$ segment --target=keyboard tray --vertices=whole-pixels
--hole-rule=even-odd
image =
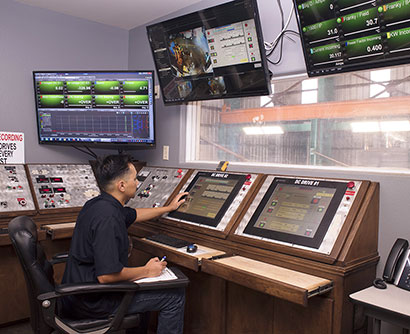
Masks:
[[[191,242],[173,237],[163,234],[153,234],[155,235],[147,236],[146,239],[160,243],[176,248],[179,248],[188,246]]]

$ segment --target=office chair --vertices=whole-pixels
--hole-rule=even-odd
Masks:
[[[64,256],[60,256],[51,262],[46,259],[45,254],[38,240],[37,233],[37,228],[31,218],[24,216],[20,216],[11,220],[8,227],[9,235],[23,269],[27,289],[31,315],[30,320],[32,328],[35,334],[73,334],[82,333],[97,334],[114,333],[120,330],[135,328],[144,322],[143,314],[125,314],[129,304],[135,292],[139,290],[173,288],[188,285],[188,280],[179,270],[177,276],[181,279],[170,281],[164,281],[139,285],[132,282],[122,282],[109,284],[89,283],[56,285],[53,276],[53,264],[64,261]],[[59,298],[69,295],[95,293],[108,293],[116,292],[124,294],[121,303],[115,315],[106,319],[71,319],[68,314],[61,314]],[[138,329],[138,333],[142,333],[145,329]]]

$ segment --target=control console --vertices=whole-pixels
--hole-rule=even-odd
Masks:
[[[8,213],[35,210],[34,202],[31,193],[25,170],[23,165],[0,165],[0,215],[4,213],[8,215]]]
[[[180,183],[183,178],[187,173],[188,169],[149,167],[143,167],[139,172],[137,176],[139,183],[135,197],[128,202],[127,206],[134,208],[138,208],[159,207],[164,205],[175,189]]]
[[[358,194],[362,181],[303,178],[274,176],[268,175],[253,200],[234,233],[238,236],[255,239],[270,243],[274,243],[308,250],[324,254],[330,254]]]
[[[67,208],[75,208],[82,207],[86,201],[100,194],[98,186],[94,175],[91,166],[86,164],[27,164],[29,177],[32,184],[35,196],[40,210],[45,210]]]

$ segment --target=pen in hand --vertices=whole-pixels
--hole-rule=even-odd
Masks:
[[[166,260],[166,256],[163,256],[160,261],[160,262],[164,262],[162,261]]]

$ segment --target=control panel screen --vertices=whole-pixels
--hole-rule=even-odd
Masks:
[[[275,178],[272,182],[261,202],[245,229],[245,233],[316,248],[319,247],[339,206],[347,187],[347,183],[340,182],[286,178]]]
[[[178,210],[171,212],[168,216],[210,226],[216,227],[245,182],[246,176],[235,174],[212,172],[198,172],[186,190],[189,194],[185,202]]]

